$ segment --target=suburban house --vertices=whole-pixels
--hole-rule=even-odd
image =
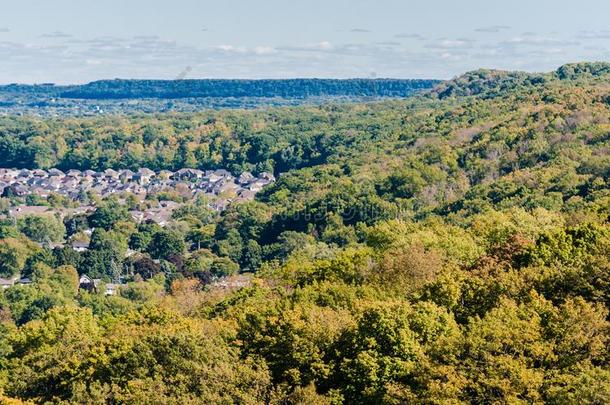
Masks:
[[[83,241],[73,241],[71,244],[73,250],[74,250],[78,252],[84,252],[88,250],[90,245],[89,242]]]

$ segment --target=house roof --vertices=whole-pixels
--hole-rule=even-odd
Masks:
[[[14,279],[0,278],[0,285],[5,286],[11,286],[15,284],[16,279]]]
[[[138,174],[146,176],[154,176],[156,173],[153,171],[147,168],[141,168],[138,170]]]
[[[74,248],[89,248],[90,244],[89,242],[83,241],[73,241],[70,245]]]

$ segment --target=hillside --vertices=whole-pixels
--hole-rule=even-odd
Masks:
[[[205,199],[183,201],[177,192],[154,197],[182,202],[165,227],[131,221],[127,210],[158,201],[137,201],[132,197],[97,202],[97,212],[43,224],[9,218],[0,224],[0,273],[6,277],[25,273],[33,283],[0,291],[0,385],[6,398],[42,402],[350,404],[445,403],[608,403],[610,395],[610,64],[585,63],[562,66],[555,72],[537,74],[483,70],[470,72],[408,99],[366,103],[270,108],[251,111],[232,110],[85,118],[0,117],[0,153],[6,166],[25,168],[174,170],[187,167],[204,170],[225,168],[232,172],[274,173],[278,180],[258,193],[255,201],[235,204],[220,212],[208,210]],[[52,226],[59,240],[95,226],[89,250],[83,253],[34,242]],[[106,283],[122,273],[127,281],[114,296],[79,290],[78,277],[95,268]],[[1,199],[4,212],[22,200]],[[62,204],[61,199],[48,197],[47,204]]]

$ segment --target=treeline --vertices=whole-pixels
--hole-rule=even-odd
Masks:
[[[367,79],[301,79],[221,80],[207,79],[209,80],[106,80],[89,83],[60,93],[60,97],[71,98],[98,99],[117,99],[158,98],[167,99],[213,97],[231,97],[302,98],[322,96],[332,96],[407,97],[419,91],[431,88],[440,82],[436,80]]]
[[[97,81],[82,85],[57,86],[51,85],[14,85],[0,86],[0,93],[9,97],[30,96],[42,96],[75,99],[140,99],[147,98],[170,99],[193,98],[292,98],[297,99],[315,97],[407,97],[415,93],[431,88],[441,81],[435,80],[377,79],[277,79],[245,80],[219,79],[169,80],[126,80],[116,79]]]
[[[232,111],[208,112],[192,114],[162,114],[150,116],[128,116],[93,118],[55,119],[0,117],[0,153],[3,157],[2,165],[6,167],[31,168],[92,169],[96,170],[147,167],[153,170],[178,169],[186,167],[203,169],[226,168],[237,174],[245,171],[282,173],[292,169],[325,163],[330,156],[366,143],[369,139],[384,134],[379,128],[368,131],[371,126],[396,126],[396,122],[383,123],[384,115],[398,107],[373,107],[366,115],[351,105],[329,105],[321,107],[281,108],[254,112]]]

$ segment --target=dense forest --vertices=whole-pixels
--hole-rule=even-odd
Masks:
[[[152,169],[227,168],[236,174],[245,170],[276,173],[278,180],[259,194],[256,201],[232,205],[222,213],[209,211],[204,201],[189,201],[175,212],[168,227],[133,223],[127,211],[142,203],[126,197],[96,202],[97,212],[63,219],[28,217],[0,222],[0,275],[26,275],[33,283],[0,291],[0,394],[6,403],[262,403],[285,404],[512,403],[610,403],[610,64],[584,63],[563,66],[554,72],[541,74],[480,70],[440,84],[429,92],[403,100],[336,105],[88,118],[0,117],[0,153],[6,167],[99,169],[148,167]],[[120,273],[129,275],[129,283],[114,297],[79,289],[78,276],[86,273],[110,283]],[[88,252],[53,247],[51,243],[73,237],[89,226],[94,228]],[[179,193],[152,198],[181,200]],[[0,199],[4,212],[15,201]],[[56,198],[45,204],[70,205]]]

